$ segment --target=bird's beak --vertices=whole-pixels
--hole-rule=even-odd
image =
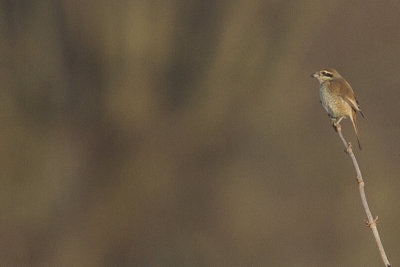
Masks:
[[[310,75],[310,77],[317,78],[317,72],[313,73]]]

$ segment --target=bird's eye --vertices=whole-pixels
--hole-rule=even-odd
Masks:
[[[333,77],[333,74],[325,71],[322,71],[322,75],[329,77]]]

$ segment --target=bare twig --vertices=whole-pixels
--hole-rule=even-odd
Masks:
[[[363,207],[367,216],[367,220],[365,221],[366,225],[370,227],[375,239],[380,253],[385,266],[392,267],[387,257],[378,232],[377,225],[378,215],[374,219],[369,207],[367,201],[364,188],[364,183],[360,169],[358,163],[354,154],[352,150],[352,145],[345,140],[342,133],[340,124],[333,124],[336,128],[337,132],[345,147],[347,153],[350,157],[353,163],[357,176],[356,178],[359,186],[359,190]]]

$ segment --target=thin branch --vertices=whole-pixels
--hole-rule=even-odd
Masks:
[[[345,140],[342,133],[340,124],[334,124],[337,130],[337,132],[346,149],[347,154],[349,155],[353,163],[357,176],[356,178],[359,186],[359,190],[363,207],[367,216],[366,225],[370,227],[375,239],[380,253],[385,266],[392,267],[387,257],[378,232],[377,225],[378,216],[373,217],[367,202],[366,196],[364,188],[364,183],[360,169],[357,161],[352,149],[352,145]]]

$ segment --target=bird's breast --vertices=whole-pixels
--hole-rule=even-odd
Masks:
[[[327,86],[322,85],[320,88],[320,96],[322,105],[327,112],[332,116],[338,118],[338,117],[349,116],[352,114],[351,106],[341,97],[334,93],[329,90]]]

